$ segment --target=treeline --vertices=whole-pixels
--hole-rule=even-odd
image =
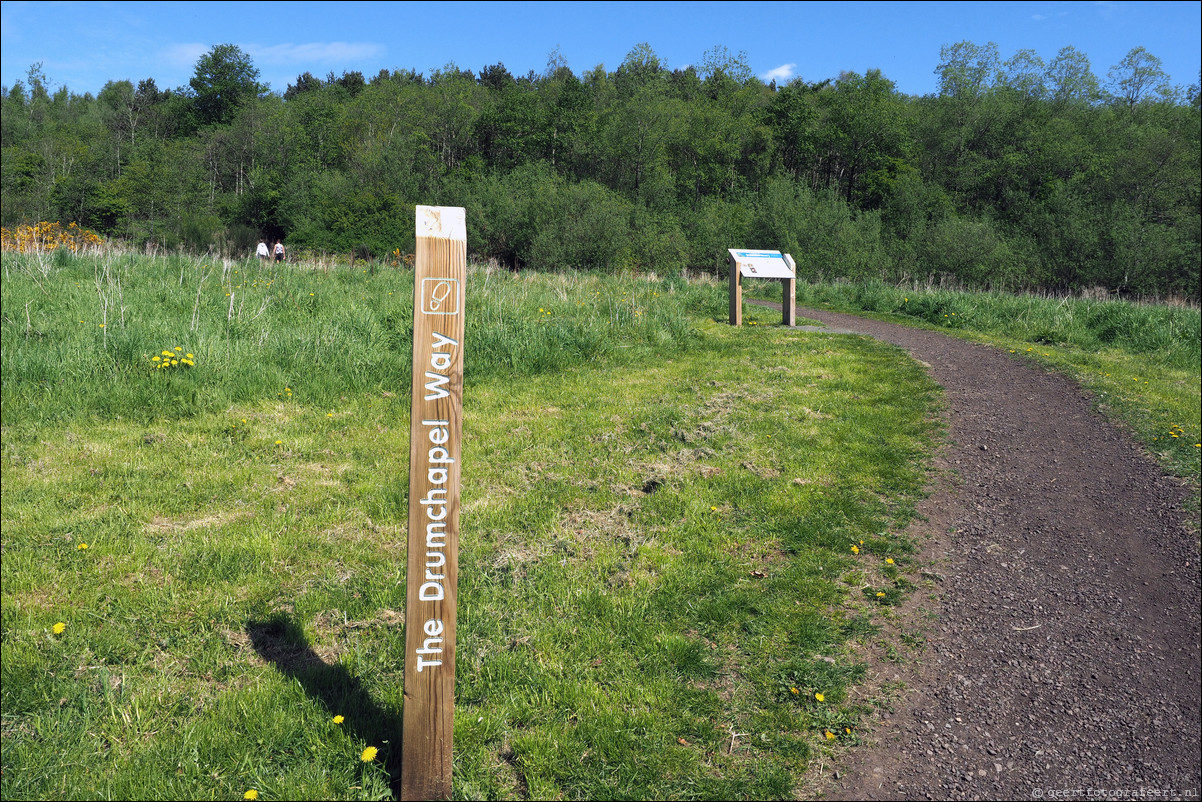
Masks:
[[[669,70],[647,44],[636,46],[617,69],[574,73],[556,51],[542,74],[514,76],[500,63],[473,72],[450,65],[427,76],[411,71],[302,75],[282,93],[267,91],[249,57],[234,45],[219,45],[202,57],[188,86],[162,91],[152,81],[110,81],[96,97],[51,89],[39,66],[2,94],[2,224],[67,219],[139,245],[249,253],[258,237],[283,238],[294,252],[408,253],[413,249],[415,203],[466,206],[471,251],[514,268],[673,271],[724,268],[728,247],[779,248],[795,255],[802,276],[954,281],[965,286],[1065,290],[1096,286],[1127,294],[1200,296],[1200,114],[1198,86],[1174,88],[1155,56],[1137,47],[1100,82],[1083,53],[1067,46],[1048,63],[1029,50],[1003,61],[996,46],[962,42],[942,49],[935,96],[905,96],[878,70],[815,82],[763,83],[752,74],[743,55],[714,47],[698,67]]]

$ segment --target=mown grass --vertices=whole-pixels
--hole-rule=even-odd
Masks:
[[[1192,511],[1196,515],[1199,503],[1199,478],[1202,468],[1202,315],[1197,307],[1079,298],[1063,298],[889,286],[875,281],[858,284],[834,283],[801,285],[797,303],[853,313],[865,313],[893,321],[932,328],[957,336],[991,344],[1015,356],[1070,376],[1092,393],[1100,409],[1138,440],[1166,471],[1189,482],[1193,491]],[[762,282],[752,285],[758,296],[779,301],[778,282]]]
[[[390,798],[399,772],[412,275],[121,255],[40,259],[3,255],[3,582],[0,642],[4,798],[241,798]],[[669,280],[516,275],[473,267],[469,279],[454,781],[456,798],[781,798],[795,794],[824,753],[854,744],[873,701],[856,643],[874,636],[874,620],[909,588],[914,546],[898,535],[922,490],[937,428],[938,388],[899,350],[866,340],[783,330],[777,312],[748,308],[743,329],[725,327],[725,285]],[[162,351],[193,356],[194,366],[154,367]]]

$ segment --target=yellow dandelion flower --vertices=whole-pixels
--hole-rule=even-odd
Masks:
[[[66,623],[61,621],[53,624],[52,630],[55,635],[60,635],[65,631],[66,627]]]
[[[259,796],[257,789],[248,789],[244,794],[243,798],[246,800],[257,800]]]
[[[883,592],[877,592],[876,595],[878,597],[885,597],[887,593]]]
[[[341,724],[345,721],[344,716],[340,715],[335,715],[332,720],[336,724]]]
[[[817,691],[814,695],[815,699],[819,702],[823,702],[825,699],[824,695],[821,693],[817,693]]]
[[[851,732],[850,728],[846,728],[845,726],[845,733],[849,734],[850,736]]]
[[[827,740],[832,740],[836,737],[833,733],[828,730],[826,730],[825,732],[824,730],[824,735]]]
[[[378,750],[375,746],[365,748],[363,751],[360,758],[362,762],[372,762],[376,757],[378,753]]]
[[[790,692],[795,695],[799,695],[799,689],[795,687],[790,687]]]
[[[892,565],[895,564],[894,558],[888,557],[885,560],[886,564]]]
[[[158,362],[162,361],[160,356],[155,356],[153,357],[152,358],[152,362]]]
[[[175,347],[174,350],[178,352],[183,350],[182,347]]]
[[[84,550],[88,549],[88,544],[82,542],[77,545],[77,550]]]
[[[275,445],[280,445],[282,444],[282,440],[276,440],[275,443]]]
[[[851,550],[853,554],[858,554],[859,550],[858,546],[852,544],[851,549]]]

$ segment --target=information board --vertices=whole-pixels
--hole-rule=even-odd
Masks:
[[[759,278],[782,279],[795,278],[795,272],[784,254],[775,250],[746,250],[728,249],[730,256],[738,266],[740,274],[744,277]]]

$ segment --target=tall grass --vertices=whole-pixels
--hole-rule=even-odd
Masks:
[[[1170,366],[1187,368],[1197,365],[1202,357],[1202,316],[1197,308],[1125,301],[1006,293],[910,289],[873,282],[852,285],[825,285],[806,294],[809,301],[849,303],[864,311],[896,314],[944,328],[971,330],[1042,345],[1066,345],[1085,350],[1116,349]]]
[[[1199,503],[1198,481],[1202,468],[1202,314],[1196,306],[985,292],[954,291],[931,287],[889,285],[878,281],[800,284],[797,293],[798,303],[858,313],[868,313],[907,324],[932,327],[953,335],[991,343],[1020,358],[1031,360],[1071,376],[1094,394],[1101,408],[1147,447],[1166,469],[1192,484],[1195,509]],[[753,284],[758,296],[779,300],[778,282]]]
[[[136,415],[145,419],[210,412],[250,400],[300,394],[318,404],[330,405],[349,392],[408,393],[412,328],[412,271],[310,270],[259,263],[174,256],[153,259],[116,251],[49,262],[41,255],[5,254],[3,341],[6,421],[71,420],[90,415]],[[683,310],[717,302],[678,279],[655,282],[563,276],[536,280],[474,264],[469,271],[467,347],[473,355],[466,368],[465,383],[508,374],[534,375],[601,358],[621,363],[689,347],[690,329]],[[177,348],[195,355],[195,366],[186,370],[156,371],[153,356]]]

